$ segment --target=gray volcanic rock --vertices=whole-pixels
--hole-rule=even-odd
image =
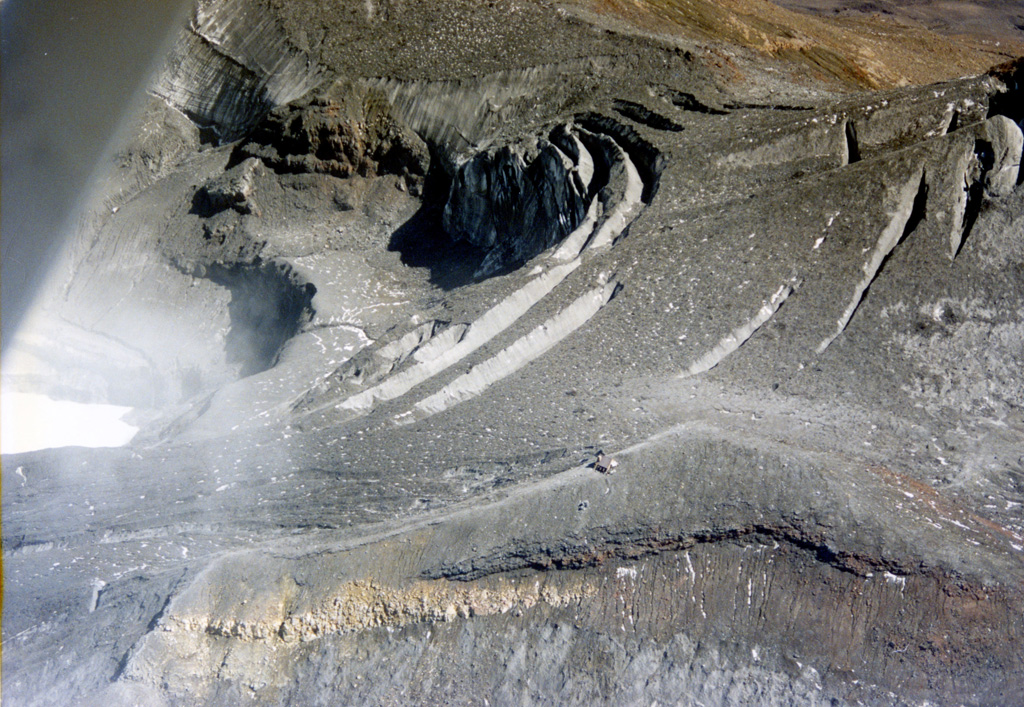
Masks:
[[[83,223],[60,284],[43,301],[45,325],[26,332],[15,347],[39,366],[3,375],[24,389],[133,405],[141,433],[125,449],[52,449],[3,457],[4,689],[10,704],[526,704],[1007,705],[1024,690],[1024,377],[1024,189],[1020,177],[1021,63],[940,84],[855,93],[793,80],[793,69],[737,46],[607,31],[547,3],[438,2],[436,17],[415,3],[202,2],[154,87],[154,99],[107,178],[108,194]],[[620,462],[611,475],[592,468],[599,452]]]
[[[252,199],[255,187],[254,180],[257,170],[263,169],[263,162],[255,158],[250,158],[208,181],[197,190],[194,200],[194,209],[207,215],[213,215],[229,207],[243,214],[258,212],[259,208]]]

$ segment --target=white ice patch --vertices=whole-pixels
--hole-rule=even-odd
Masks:
[[[619,236],[638,214],[643,192],[643,182],[635,166],[624,150],[617,147],[619,153],[621,164],[625,170],[627,181],[623,196],[610,211],[587,248],[596,249],[611,246]]]
[[[868,261],[863,265],[864,277],[856,287],[850,302],[837,322],[836,331],[820,343],[816,350],[818,354],[823,353],[838,336],[843,332],[859,306],[865,293],[877,274],[886,258],[898,244],[911,217],[923,174],[919,172],[904,185],[898,198],[896,211],[892,214],[892,218],[878,239],[874,251]]]
[[[118,447],[127,444],[139,429],[121,420],[132,408],[102,404],[86,404],[68,401],[58,401],[39,394],[4,392],[0,401],[0,450],[4,455],[50,448],[71,446],[94,447]]]
[[[566,262],[578,257],[593,232],[596,223],[600,216],[600,204],[596,196],[591,202],[585,217],[573,232],[568,235],[553,254],[552,258],[557,261]]]
[[[736,350],[752,336],[754,332],[770,319],[778,310],[787,297],[792,293],[793,289],[790,285],[782,285],[752,318],[723,337],[714,348],[692,364],[681,377],[688,377],[705,372],[717,365],[725,358]]]
[[[695,572],[688,550],[685,554],[685,558],[687,563],[687,569],[692,583],[695,584],[696,580],[696,576]]]
[[[580,265],[580,261],[576,259],[566,264],[554,267],[531,281],[493,307],[472,323],[463,336],[455,343],[375,386],[350,397],[338,404],[337,408],[361,411],[369,410],[376,401],[387,401],[400,396],[468,356],[517,321],[535,304],[549,293]]]
[[[414,407],[414,415],[403,414],[396,417],[396,422],[406,424],[439,412],[478,395],[492,384],[505,378],[545,353],[593,317],[611,298],[618,286],[613,279],[583,295],[566,308],[491,358],[475,366],[467,373],[460,376],[436,393],[418,402]]]
[[[885,572],[883,576],[887,583],[895,584],[899,586],[901,589],[905,587],[906,581],[906,577],[893,574],[889,572]]]
[[[571,132],[570,137],[574,143],[578,154],[578,158],[575,169],[580,181],[583,191],[589,190],[595,171],[595,163],[591,154],[575,132]]]

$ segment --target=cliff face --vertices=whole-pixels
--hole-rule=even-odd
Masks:
[[[445,1],[432,14],[403,3],[201,2],[156,83],[135,135],[110,169],[104,201],[82,225],[65,282],[46,301],[51,323],[20,343],[51,368],[13,381],[36,390],[133,405],[146,424],[130,448],[4,455],[5,695],[14,704],[460,703],[1013,704],[1024,685],[1024,520],[1024,348],[1024,212],[1021,62],[941,84],[852,93],[836,73],[795,80],[804,62],[715,32],[672,3],[566,5]],[[736,28],[755,21],[724,3],[712,15]],[[756,24],[764,35],[781,32],[782,12]],[[646,17],[670,18],[679,27],[655,35]],[[600,451],[616,458],[613,475],[593,468]]]

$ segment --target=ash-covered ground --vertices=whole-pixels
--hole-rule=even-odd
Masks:
[[[1024,686],[1024,408],[1024,177],[1021,171],[1024,69],[1010,49],[962,44],[917,26],[907,38],[889,24],[858,45],[856,28],[761,5],[650,3],[336,3],[217,0],[200,3],[167,60],[40,307],[13,345],[37,367],[4,371],[6,387],[88,402],[130,406],[139,433],[125,448],[47,450],[3,457],[4,697],[13,704],[1016,704]],[[600,452],[618,461],[610,475],[593,468]],[[913,73],[893,61],[917,46]]]

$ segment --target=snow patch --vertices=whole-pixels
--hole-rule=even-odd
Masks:
[[[478,395],[491,385],[505,378],[548,351],[589,320],[612,298],[619,285],[613,278],[587,292],[567,307],[491,358],[475,366],[468,372],[460,376],[436,393],[415,404],[413,415],[401,414],[394,419],[400,424],[407,424],[442,411]]]
[[[850,302],[837,322],[836,331],[820,343],[816,350],[818,354],[823,353],[830,345],[846,328],[860,304],[865,294],[888,256],[904,237],[906,227],[912,217],[916,202],[922,186],[923,173],[919,172],[903,186],[898,197],[896,211],[892,214],[892,218],[880,236],[873,252],[867,262],[863,265],[864,277],[856,286]]]
[[[131,441],[139,429],[121,420],[133,408],[103,404],[89,404],[51,399],[46,395],[12,392],[4,392],[0,401],[0,450],[5,455],[65,446],[98,447],[120,447]]]
[[[906,577],[897,575],[890,572],[885,572],[883,576],[887,583],[896,584],[902,589],[905,587],[906,581]]]
[[[692,364],[681,377],[693,376],[707,371],[719,364],[722,360],[735,351],[752,336],[754,332],[770,319],[776,313],[783,303],[793,291],[793,287],[787,284],[780,287],[752,318],[732,331],[720,340],[714,348]]]

